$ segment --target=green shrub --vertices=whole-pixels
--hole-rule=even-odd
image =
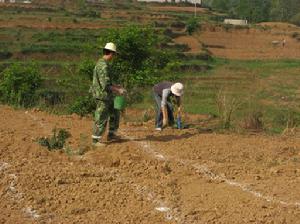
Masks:
[[[241,104],[240,100],[233,96],[222,90],[220,90],[217,95],[216,99],[216,103],[217,105],[221,128],[228,129],[231,127],[232,127],[232,121],[233,115],[239,108]]]
[[[103,46],[108,40],[116,43],[119,52],[118,57],[114,61],[113,70],[112,71],[114,75],[113,81],[122,84],[129,89],[134,86],[140,86],[152,84],[164,76],[161,72],[161,69],[166,66],[171,59],[170,54],[165,53],[158,48],[160,41],[159,37],[151,27],[144,27],[130,26],[122,29],[113,29],[104,34],[105,38],[100,38],[100,46]]]
[[[292,34],[292,38],[296,38],[300,37],[300,33],[298,32],[293,32]]]
[[[91,81],[93,77],[93,71],[95,66],[95,62],[93,60],[89,59],[86,59],[82,60],[78,66],[78,74],[84,77],[88,77]]]
[[[8,58],[12,57],[12,53],[6,50],[0,50],[0,59],[10,59]]]
[[[101,17],[101,16],[100,12],[92,9],[86,9],[82,11],[81,10],[78,14],[77,12],[77,15],[84,17],[99,18]]]
[[[291,22],[296,25],[299,26],[300,26],[300,13],[297,14],[291,18]]]
[[[208,61],[213,61],[213,57],[212,57],[210,52],[206,50],[204,50],[204,51],[198,54],[183,55],[183,57],[187,60],[193,60],[197,59],[195,60]]]
[[[193,32],[195,32],[198,26],[198,21],[194,18],[190,19],[187,23],[186,28],[189,35],[192,35]]]
[[[126,101],[127,105],[130,105],[134,103],[139,103],[143,101],[144,97],[143,92],[141,88],[134,88],[131,92],[130,90],[126,97]]]
[[[41,85],[42,81],[39,69],[36,65],[32,64],[26,65],[22,65],[15,63],[3,71],[3,76],[0,85],[0,100],[4,103],[10,104],[11,105],[27,107],[34,106],[37,101],[38,97],[36,92]]]
[[[244,128],[247,129],[258,131],[258,130],[262,130],[264,125],[263,122],[263,113],[261,111],[257,110],[252,110],[248,112],[248,113],[244,119]]]
[[[164,35],[168,36],[166,37],[175,38],[181,36],[182,34],[178,32],[178,33],[172,31],[172,29],[166,28],[164,31]]]
[[[67,130],[63,129],[59,129],[58,131],[58,133],[56,128],[55,128],[52,130],[53,134],[50,138],[43,137],[38,139],[38,143],[43,146],[46,147],[47,147],[47,149],[51,151],[57,149],[63,149],[66,139],[70,137],[71,135]]]
[[[175,21],[173,22],[172,22],[170,26],[173,28],[182,29],[184,29],[186,26],[184,22],[179,21]]]
[[[60,91],[57,91],[49,90],[48,89],[46,90],[39,91],[38,95],[40,100],[40,103],[42,103],[47,106],[53,106],[59,104],[63,102],[64,95],[65,95],[64,93]]]
[[[297,127],[300,125],[300,113],[289,109],[285,109],[287,110],[283,110],[276,114],[276,115],[273,119],[273,123],[277,126],[284,127],[290,127],[288,128]]]
[[[68,53],[72,54],[85,52],[85,45],[81,44],[83,43],[78,43],[72,42],[74,43],[61,42],[63,43],[58,42],[54,42],[50,44],[34,44],[26,46],[25,46],[21,49],[21,53],[25,54],[36,53],[54,53],[59,52]]]
[[[294,38],[298,41],[300,41],[300,33],[299,32],[296,32],[292,33],[292,35],[293,39]]]
[[[78,97],[69,107],[68,112],[70,113],[74,113],[80,115],[80,116],[84,116],[91,113],[95,111],[96,106],[96,102],[95,101],[92,97],[88,96],[80,96],[82,97]]]

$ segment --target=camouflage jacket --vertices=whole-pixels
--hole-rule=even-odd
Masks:
[[[107,63],[104,59],[99,59],[99,60],[96,65],[93,72],[93,79],[92,84],[90,88],[90,92],[95,99],[105,101],[110,100],[112,97],[112,93],[110,89],[111,84],[112,86],[111,79],[109,72],[109,67]]]

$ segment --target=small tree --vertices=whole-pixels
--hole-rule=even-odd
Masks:
[[[300,26],[300,13],[297,14],[291,18],[291,22],[296,25],[299,26]]]
[[[121,29],[113,29],[108,31],[100,40],[100,46],[104,46],[106,42],[114,42],[117,46],[118,56],[114,61],[113,72],[114,76],[112,81],[123,84],[127,89],[136,86],[142,86],[146,84],[153,84],[162,76],[161,71],[171,59],[168,54],[163,52],[158,49],[159,38],[150,27],[141,28],[136,26],[131,26]]]
[[[95,61],[94,61],[90,59],[84,59],[78,66],[78,73],[80,76],[87,77],[91,80],[92,80],[93,76],[93,72],[95,65]]]
[[[186,28],[189,35],[192,35],[193,32],[195,32],[198,26],[198,22],[197,19],[193,18],[191,18],[187,23],[187,28]]]
[[[4,103],[17,106],[29,107],[34,105],[37,101],[38,97],[35,91],[40,87],[42,80],[39,72],[39,68],[35,65],[31,64],[24,66],[20,64],[16,63],[3,71],[2,78],[0,85],[0,100]]]

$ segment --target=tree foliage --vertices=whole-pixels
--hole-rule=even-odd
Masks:
[[[204,0],[204,5],[211,7],[220,11],[228,13],[231,17],[235,18],[246,19],[252,22],[275,21],[289,22],[293,22],[292,18],[300,12],[300,0]]]
[[[34,106],[38,97],[36,92],[41,85],[42,81],[40,74],[39,69],[35,64],[31,64],[24,66],[17,63],[12,65],[3,71],[1,80],[0,85],[0,100],[4,103],[17,106],[22,106],[27,107]]]
[[[113,63],[114,82],[122,84],[127,88],[130,88],[136,86],[141,86],[155,83],[163,76],[162,72],[171,59],[172,57],[169,52],[160,50],[159,47],[160,40],[158,35],[156,35],[151,27],[145,27],[129,26],[122,29],[111,29],[99,40],[100,46],[104,46],[106,42],[114,42],[117,46],[118,55],[117,56]]]

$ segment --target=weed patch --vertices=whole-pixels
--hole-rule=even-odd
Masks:
[[[52,135],[50,138],[44,137],[38,139],[38,142],[41,146],[46,147],[50,151],[63,149],[64,146],[67,138],[69,138],[71,135],[67,130],[63,129],[58,129],[58,131],[55,127],[52,131],[53,134]]]

